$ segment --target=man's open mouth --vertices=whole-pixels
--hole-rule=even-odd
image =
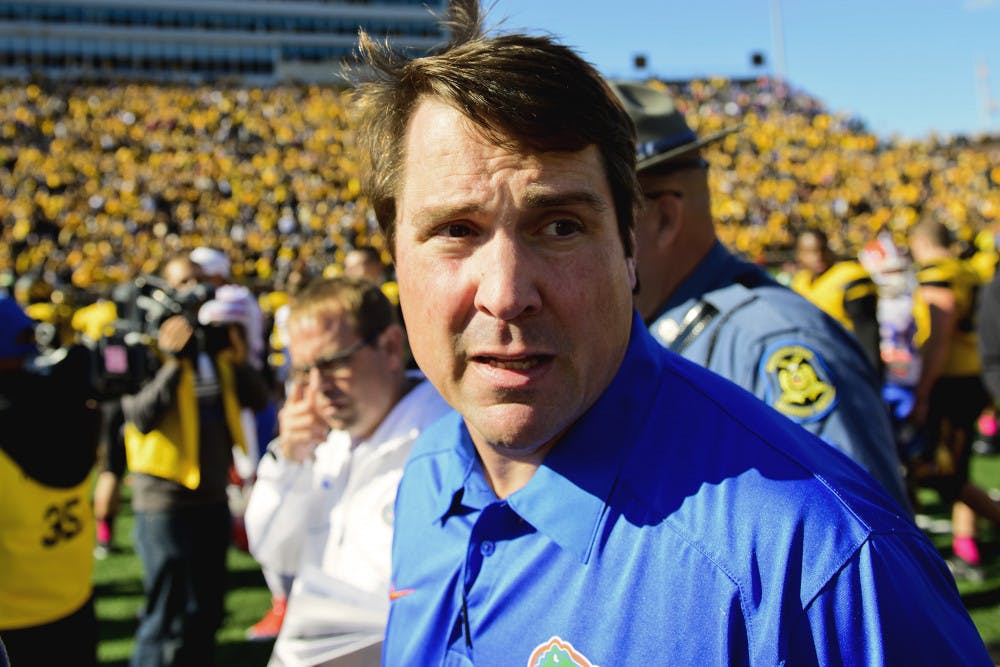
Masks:
[[[551,359],[552,355],[532,355],[524,357],[512,358],[503,358],[480,355],[472,358],[478,363],[482,363],[498,369],[520,371],[529,370]]]

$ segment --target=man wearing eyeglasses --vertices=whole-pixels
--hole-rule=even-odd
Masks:
[[[365,280],[344,277],[314,281],[298,295],[289,313],[288,328],[291,363],[286,402],[279,414],[279,435],[260,464],[246,515],[251,552],[267,571],[295,578],[271,662],[278,665],[320,664],[346,654],[363,664],[376,664],[387,611],[394,500],[406,458],[419,432],[448,409],[436,390],[418,374],[407,373],[404,332],[390,303],[377,286]]]
[[[732,133],[737,127],[701,137],[695,134],[667,91],[644,84],[611,80],[610,84],[637,127],[637,176],[645,199],[636,220],[636,251],[639,288],[634,304],[653,335],[662,345],[744,387],[795,422],[812,431],[866,468],[906,508],[908,503],[887,412],[881,406],[878,375],[855,338],[816,307],[778,283],[757,266],[734,256],[717,238],[712,215],[707,163],[699,149]]]

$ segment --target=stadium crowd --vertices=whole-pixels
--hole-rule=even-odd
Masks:
[[[27,313],[50,331],[49,348],[103,336],[118,313],[86,308],[111,297],[114,289],[160,272],[165,264],[198,248],[211,248],[225,257],[225,280],[250,289],[261,307],[261,336],[270,341],[262,376],[270,382],[274,401],[281,402],[287,363],[281,311],[309,276],[333,276],[352,271],[351,251],[382,261],[382,293],[399,305],[387,242],[362,191],[347,89],[333,87],[286,85],[259,89],[204,85],[193,87],[124,82],[106,85],[39,81],[0,87],[0,291],[8,290]],[[943,220],[961,247],[955,252],[979,258],[982,285],[992,280],[1000,225],[1000,141],[969,138],[881,139],[867,132],[859,118],[831,111],[819,99],[768,78],[744,81],[721,79],[650,83],[672,95],[694,133],[705,136],[736,127],[740,129],[705,147],[713,217],[721,243],[781,277],[793,268],[796,241],[804,232],[820,230],[835,255],[853,260],[875,240],[906,249],[910,230],[923,218]],[[255,466],[276,430],[273,422],[250,459]]]
[[[31,86],[5,86],[2,95],[2,168],[3,271],[8,275],[38,271],[54,286],[71,286],[85,290],[119,282],[152,270],[170,252],[201,245],[216,247],[233,256],[233,273],[242,280],[267,282],[283,277],[296,259],[316,265],[342,261],[344,248],[356,243],[378,245],[382,240],[370,237],[368,219],[358,201],[357,167],[347,151],[349,134],[342,92],[332,89],[286,87],[267,90],[232,90],[169,88],[138,84],[104,87]]]
[[[6,281],[37,271],[54,287],[100,288],[152,270],[169,253],[206,244],[231,254],[234,277],[264,287],[283,278],[297,261],[319,269],[339,264],[353,245],[369,245],[388,252],[359,189],[358,166],[352,154],[350,112],[344,91],[329,87],[282,86],[265,89],[163,86],[135,83],[96,87],[52,82],[4,86],[0,94],[0,222],[0,273]],[[825,229],[835,250],[851,256],[885,227],[900,239],[922,212],[944,212],[965,243],[1000,221],[1000,146],[966,141],[877,139],[855,117],[830,111],[817,99],[764,78],[747,82],[714,79],[662,85],[674,95],[696,133],[704,135],[740,123],[743,128],[705,152],[711,165],[714,214],[722,241],[755,261],[774,265],[789,258],[796,234],[807,225]]]

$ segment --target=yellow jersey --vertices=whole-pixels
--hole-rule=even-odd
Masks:
[[[964,261],[957,259],[948,259],[933,262],[917,267],[917,278],[920,286],[944,287],[950,289],[954,295],[956,323],[946,361],[942,371],[942,376],[951,377],[963,377],[977,375],[981,372],[976,319],[977,309],[976,300],[981,283],[978,273]],[[915,314],[918,324],[930,321],[929,307],[922,300],[915,303]]]
[[[0,586],[0,631],[32,627],[60,619],[79,609],[92,594],[94,523],[89,495],[90,475],[76,485],[64,488],[48,486],[28,476],[7,452],[0,450]]]
[[[877,288],[867,271],[856,261],[843,261],[835,264],[820,275],[814,278],[808,271],[800,270],[792,277],[791,288],[806,298],[839,322],[850,331],[854,331],[855,327],[848,312],[848,303],[868,298],[877,299]]]

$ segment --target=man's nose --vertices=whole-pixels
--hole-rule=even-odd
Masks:
[[[541,307],[541,297],[536,280],[537,276],[536,265],[540,260],[523,241],[510,234],[498,232],[475,253],[477,263],[474,269],[477,273],[478,282],[475,301],[476,309],[502,321],[511,321],[521,316],[538,312]]]

